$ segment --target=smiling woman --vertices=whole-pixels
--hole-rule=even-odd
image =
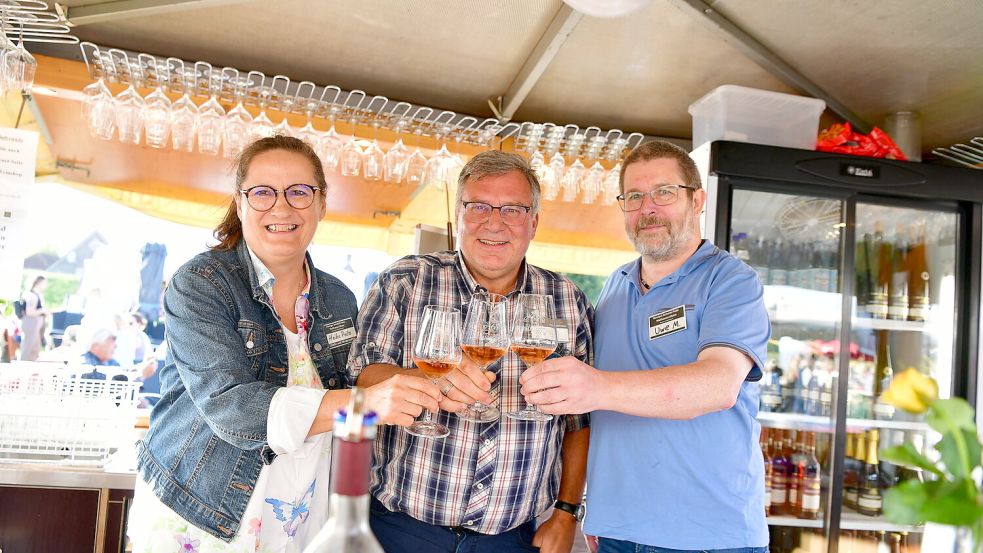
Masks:
[[[164,297],[169,358],[160,372],[162,398],[155,408],[146,437],[138,445],[139,479],[130,513],[128,533],[136,551],[148,551],[159,544],[191,544],[199,550],[266,551],[300,550],[309,543],[329,516],[327,484],[330,470],[332,416],[351,397],[345,367],[355,328],[356,302],[352,293],[340,280],[314,268],[308,249],[325,210],[325,181],[320,161],[309,145],[295,138],[274,135],[245,147],[237,162],[236,189],[225,218],[214,233],[220,243],[177,269]],[[422,407],[391,398],[417,393],[425,407],[436,408],[440,390],[422,379],[395,379],[365,389],[366,408],[376,411],[381,423],[409,424]]]

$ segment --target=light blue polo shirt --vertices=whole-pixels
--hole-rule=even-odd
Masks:
[[[763,462],[758,442],[760,427],[756,420],[759,397],[758,383],[749,381],[760,377],[771,327],[763,301],[763,289],[753,269],[705,240],[696,252],[676,271],[657,282],[644,297],[638,286],[640,259],[622,266],[611,275],[599,297],[595,318],[595,364],[603,371],[657,370],[665,366],[692,363],[702,349],[715,346],[733,347],[745,353],[756,363],[732,408],[684,421],[637,417],[609,411],[592,412],[588,469],[586,534],[674,549],[717,549],[767,546],[769,539],[764,514],[764,483]],[[686,329],[649,339],[650,315],[685,305]]]

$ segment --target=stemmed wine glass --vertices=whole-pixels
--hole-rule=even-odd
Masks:
[[[198,148],[199,152],[216,156],[220,150],[225,129],[225,111],[218,100],[222,86],[221,76],[213,76],[210,80],[209,88],[210,98],[199,108],[196,126]]]
[[[170,115],[171,123],[171,146],[176,151],[191,152],[193,149],[199,114],[199,108],[191,98],[197,85],[197,73],[193,70],[186,70],[181,76],[183,80],[183,95],[171,105]]]
[[[556,329],[554,323],[554,303],[552,295],[534,294],[521,294],[517,297],[511,336],[511,349],[527,367],[540,363],[555,351],[557,344]],[[532,421],[550,421],[554,416],[541,412],[536,405],[528,405],[525,409],[506,413],[509,418]]]
[[[225,116],[224,127],[224,145],[223,152],[224,156],[229,158],[234,157],[247,145],[250,137],[250,128],[253,118],[244,105],[244,97],[246,93],[246,88],[251,82],[247,79],[242,79],[235,82],[234,93],[236,104]]]
[[[473,295],[470,301],[465,321],[461,348],[466,355],[483,371],[503,357],[508,352],[509,340],[507,322],[507,297],[489,292],[480,292]],[[489,422],[500,418],[500,410],[496,407],[476,401],[464,410],[456,414],[463,419],[475,422]]]
[[[456,309],[441,310],[438,306],[429,305],[424,308],[422,319],[413,350],[414,363],[435,385],[439,379],[455,369],[460,363],[462,358],[461,343],[461,326],[460,311]],[[413,423],[407,430],[410,434],[421,437],[442,438],[449,435],[449,429],[444,425],[432,420],[431,412],[424,408],[422,420]]]

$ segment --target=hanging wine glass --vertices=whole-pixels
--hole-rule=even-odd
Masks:
[[[564,174],[566,163],[562,154],[558,151],[551,156],[548,164],[552,177],[547,186],[551,194],[545,199],[555,199],[559,194],[561,187],[562,178]]]
[[[112,140],[115,129],[115,115],[112,94],[101,74],[97,81],[83,88],[82,116],[86,122],[90,135],[96,138],[104,140]]]
[[[4,94],[10,88],[5,63],[5,58],[7,53],[12,52],[16,50],[17,46],[6,37],[6,22],[1,11],[0,13],[0,94]]]
[[[250,141],[254,141],[262,138],[271,137],[274,133],[274,124],[266,112],[268,104],[271,100],[272,92],[268,87],[262,87],[259,100],[260,112],[252,121],[249,126],[249,131]]]
[[[561,181],[562,201],[569,202],[575,201],[579,193],[580,183],[585,171],[585,166],[578,157],[565,171]]]
[[[582,193],[581,200],[584,204],[593,204],[603,189],[603,183],[606,171],[600,161],[600,153],[603,148],[606,141],[604,137],[597,134],[590,139],[585,157],[588,159],[594,159],[594,162],[589,169],[585,172],[581,181],[581,189]],[[600,132],[596,127],[590,127],[593,128]]]
[[[451,186],[451,176],[452,168],[455,164],[454,155],[448,150],[446,142],[446,136],[450,129],[450,125],[442,125],[437,132],[437,139],[442,143],[436,154],[429,159],[426,164],[425,177],[425,185],[434,187],[438,190],[442,191]]]
[[[355,135],[356,119],[353,114],[349,122],[351,126],[351,136],[341,149],[340,158],[341,175],[349,177],[357,177],[360,173],[362,162],[362,153],[361,149],[357,143],[357,139]]]
[[[169,66],[162,63],[158,64],[157,60],[146,54],[140,54],[138,58],[142,66],[146,67],[148,71],[153,67],[153,74],[156,80],[157,87],[144,98],[145,102],[141,109],[141,118],[143,122],[145,137],[145,143],[152,148],[160,149],[166,147],[171,129],[171,100],[164,91],[164,87],[169,83]]]
[[[616,202],[616,198],[620,193],[620,173],[622,165],[619,162],[606,173],[603,182],[602,205],[612,205]]]
[[[183,74],[184,80],[184,95],[171,105],[171,140],[172,148],[177,151],[191,152],[193,148],[197,122],[198,122],[199,109],[191,98],[194,89],[197,76],[194,71],[189,71]]]
[[[12,50],[5,50],[3,54],[3,62],[2,69],[4,74],[3,78],[6,90],[17,90],[29,95],[33,85],[37,68],[37,60],[24,48],[23,26],[18,46]]]
[[[363,166],[363,175],[366,180],[373,181],[379,181],[383,178],[385,163],[385,155],[378,143],[378,130],[380,123],[376,117],[372,122],[373,130],[373,140],[364,148],[362,156]]]
[[[405,180],[408,184],[417,186],[423,183],[426,176],[426,169],[428,160],[421,150],[422,134],[422,130],[418,128],[414,132],[416,139],[416,147],[413,153],[406,159],[406,169]]]
[[[281,102],[281,108],[282,118],[280,122],[274,126],[272,134],[282,136],[293,136],[293,130],[289,124],[289,114],[291,113],[293,105],[293,100],[289,98],[284,98]]]
[[[549,200],[555,199],[557,192],[552,170],[550,166],[546,161],[541,151],[537,149],[530,157],[530,166],[536,174],[541,186],[542,192],[544,199]]]
[[[409,123],[405,116],[397,120],[394,129],[397,135],[397,140],[390,149],[386,152],[384,164],[384,177],[385,181],[395,184],[400,184],[406,176],[407,170],[407,163],[410,157],[409,149],[404,144],[402,138],[402,132],[405,130]]]
[[[126,89],[117,95],[114,99],[115,122],[119,140],[124,143],[139,144],[143,128],[143,119],[141,115],[146,102],[142,96],[138,93],[134,84],[140,71],[139,67],[130,66],[130,82]]]
[[[243,101],[245,94],[245,88],[250,82],[245,79],[235,81],[235,94],[236,105],[226,114],[224,124],[224,144],[223,153],[226,158],[236,157],[250,140],[250,125],[252,121],[252,116],[244,106]]]
[[[306,125],[295,131],[294,135],[299,139],[311,146],[312,148],[316,148],[318,141],[320,137],[320,133],[313,127],[313,116],[318,106],[317,101],[311,100],[305,106]]]
[[[211,155],[217,155],[221,147],[225,126],[225,119],[226,113],[218,100],[218,96],[221,92],[222,81],[220,77],[213,75],[209,86],[210,98],[199,108],[196,126],[199,152]]]
[[[329,120],[329,130],[318,138],[316,149],[318,154],[321,159],[325,172],[337,172],[340,161],[342,148],[344,147],[344,142],[335,128],[335,122],[337,115],[341,113],[341,108],[337,103],[332,103],[329,108],[328,112]]]

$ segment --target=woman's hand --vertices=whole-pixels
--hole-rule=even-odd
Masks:
[[[427,379],[415,376],[397,374],[377,384],[365,389],[366,399],[366,408],[376,412],[380,424],[392,424],[402,426],[410,426],[425,407],[435,412],[438,407],[438,402],[442,397],[440,389]]]

